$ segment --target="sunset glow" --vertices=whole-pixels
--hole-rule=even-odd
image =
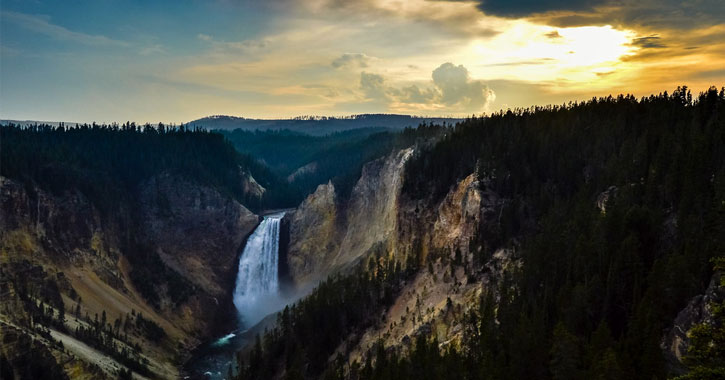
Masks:
[[[698,91],[725,82],[725,11],[722,2],[708,0],[689,7],[669,2],[593,2],[591,7],[562,3],[554,7],[508,8],[505,2],[445,1],[298,1],[294,0],[265,2],[217,0],[181,7],[172,2],[145,8],[137,14],[126,10],[140,5],[134,1],[102,4],[89,2],[82,16],[68,5],[7,1],[2,7],[0,118],[87,121],[126,120],[180,122],[212,114],[226,114],[250,117],[290,117],[302,114],[333,115],[390,112],[456,116],[485,113],[504,108],[591,98],[621,91],[640,95],[672,89],[683,83]],[[439,73],[437,83],[432,73],[440,67],[448,71]],[[75,94],[71,100],[63,95],[70,90]]]

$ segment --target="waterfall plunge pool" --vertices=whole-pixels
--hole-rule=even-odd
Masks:
[[[279,267],[280,232],[282,218],[286,215],[284,211],[265,215],[261,222],[249,237],[239,258],[232,299],[234,305],[236,329],[200,346],[192,354],[192,358],[184,365],[185,379],[228,379],[230,365],[234,374],[236,366],[235,353],[255,340],[255,335],[262,332],[263,328],[276,320],[270,315],[282,309],[287,304],[293,301],[293,297],[287,297],[280,294]]]

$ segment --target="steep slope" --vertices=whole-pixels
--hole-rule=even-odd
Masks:
[[[149,180],[140,187],[139,198],[143,212],[144,232],[146,240],[153,243],[159,256],[165,264],[206,293],[220,299],[229,290],[224,287],[228,282],[229,275],[234,274],[236,259],[234,254],[241,245],[243,240],[258,224],[258,217],[238,202],[223,196],[213,189],[205,186],[200,186],[178,177],[166,173]],[[221,255],[214,252],[226,253]]]
[[[130,265],[123,242],[128,220],[102,218],[92,204],[81,193],[72,191],[62,196],[55,196],[38,189],[27,190],[19,183],[0,176],[2,190],[0,228],[2,232],[0,261],[6,274],[6,302],[39,301],[53,308],[54,320],[60,318],[58,311],[62,308],[67,316],[64,325],[56,322],[49,325],[57,330],[73,332],[76,325],[93,323],[89,318],[103,314],[108,324],[141,315],[162,329],[164,336],[159,340],[149,336],[143,328],[125,330],[123,341],[131,345],[140,344],[145,357],[152,361],[148,367],[158,367],[157,376],[176,378],[177,359],[212,331],[216,313],[228,292],[227,286],[241,242],[257,223],[257,217],[238,203],[223,196],[211,188],[195,185],[179,178],[164,176],[151,180],[139,189],[139,196],[146,207],[140,228],[144,233],[144,245],[157,254],[163,264],[149,260],[147,269]],[[1,320],[27,326],[22,330],[31,335],[47,323],[39,322],[33,312],[21,307],[5,309]],[[166,215],[159,211],[158,194],[164,194]],[[29,296],[18,287],[30,287]],[[158,276],[161,280],[149,280],[147,276]],[[41,286],[24,283],[30,279]]]
[[[165,161],[164,153],[173,148],[162,144],[185,144],[187,137],[195,142],[197,151],[224,141],[209,135],[157,135],[153,132],[118,131],[102,137],[107,131],[42,131],[7,129],[3,128],[3,161],[21,158],[27,151],[6,149],[6,141],[16,141],[15,149],[35,146],[38,167],[21,173],[15,171],[23,161],[3,166],[3,172],[16,178],[0,177],[0,258],[2,302],[0,309],[1,332],[3,339],[0,354],[15,376],[26,377],[33,368],[62,377],[112,378],[131,375],[155,378],[178,378],[179,368],[189,351],[219,328],[217,316],[226,313],[237,258],[244,239],[258,224],[258,217],[238,201],[255,197],[260,191],[243,184],[255,181],[235,157],[233,150],[211,170],[196,165],[196,171],[179,171],[168,161],[149,174],[131,178],[110,159],[105,163],[114,171],[100,175],[84,157],[67,160],[44,152],[41,137],[51,141],[54,134],[79,133],[74,139],[54,141],[59,146],[71,150],[84,141],[98,138],[100,142],[123,141],[123,135],[140,140],[161,138],[155,151],[140,149],[139,155]],[[27,351],[28,344],[43,347],[47,354],[33,356]],[[222,153],[227,146],[208,147]],[[39,171],[49,177],[35,177]]]
[[[372,161],[364,165],[361,176],[354,186],[347,202],[340,205],[333,184],[320,185],[290,216],[290,246],[288,256],[290,267],[290,275],[299,286],[321,280],[329,274],[344,269],[374,253],[394,247],[397,239],[397,214],[403,168],[413,149],[405,149]]]
[[[427,200],[412,200],[401,193],[405,164],[415,152],[410,148],[394,152],[384,158],[373,161],[365,165],[348,201],[342,204],[338,203],[332,184],[322,185],[300,205],[291,216],[289,260],[291,276],[299,287],[306,288],[330,274],[350,270],[357,263],[366,263],[372,258],[412,263],[416,261],[430,262],[426,270],[422,270],[401,288],[395,301],[376,325],[352,337],[337,349],[337,353],[345,353],[348,362],[363,361],[368,352],[379,342],[389,346],[408,349],[412,342],[411,338],[421,334],[437,336],[440,342],[460,342],[462,331],[461,321],[468,310],[475,307],[484,290],[496,291],[504,273],[518,268],[522,263],[515,259],[512,249],[498,249],[478,271],[468,272],[466,263],[479,259],[481,247],[474,245],[480,228],[496,230],[504,200],[478,181],[474,173],[461,180],[438,204]]]
[[[638,100],[632,96],[608,97],[560,107],[540,107],[506,112],[461,123],[431,143],[419,140],[409,157],[404,150],[367,164],[349,199],[340,197],[331,186],[322,186],[299,207],[290,221],[293,241],[288,255],[304,265],[291,266],[292,277],[303,287],[330,274],[308,297],[279,314],[278,323],[242,361],[239,379],[276,378],[372,379],[663,378],[671,374],[687,345],[685,328],[709,322],[701,294],[717,303],[722,298],[711,288],[711,259],[722,255],[725,232],[725,150],[725,90],[710,89],[693,100],[685,87],[669,93]],[[709,373],[723,372],[717,357],[707,363]],[[706,339],[698,347],[712,353]]]

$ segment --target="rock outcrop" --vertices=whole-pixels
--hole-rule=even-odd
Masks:
[[[242,189],[246,195],[256,199],[261,199],[266,191],[266,189],[258,183],[250,173],[246,172],[240,173],[242,180]]]
[[[598,195],[596,201],[596,205],[602,214],[606,214],[607,203],[617,195],[618,189],[616,186],[611,186]]]
[[[405,164],[413,153],[413,149],[409,148],[393,153],[387,157],[378,159],[368,163],[363,167],[361,176],[352,191],[346,212],[347,217],[344,236],[339,250],[332,263],[334,267],[344,267],[354,262],[374,250],[384,249],[394,254],[396,250],[399,202],[403,183],[403,173]]]
[[[462,180],[440,201],[408,199],[402,192],[405,162],[413,155],[413,149],[405,149],[366,164],[348,200],[341,203],[332,184],[321,185],[291,216],[290,274],[298,286],[310,285],[329,274],[342,270],[373,255],[382,254],[403,263],[411,256],[429,263],[405,286],[380,323],[338,347],[338,353],[349,353],[348,360],[362,360],[380,339],[389,347],[404,350],[417,334],[436,335],[442,344],[451,344],[461,339],[461,319],[469,307],[475,307],[482,291],[487,287],[494,291],[505,272],[520,268],[521,261],[517,259],[513,248],[500,248],[490,255],[480,272],[468,273],[463,262],[472,260],[483,248],[473,243],[480,228],[497,230],[502,208],[507,201],[485,187],[473,173]]]
[[[725,298],[725,289],[720,285],[723,273],[715,273],[711,279],[710,283],[704,294],[698,295],[691,299],[687,306],[679,312],[673,323],[672,327],[666,332],[661,341],[660,346],[667,361],[668,365],[673,373],[684,373],[686,370],[682,362],[684,356],[686,355],[689,344],[689,339],[688,332],[695,326],[704,323],[712,323],[712,305],[722,303]]]
[[[294,212],[290,213],[287,217],[290,222],[290,244],[287,256],[289,274],[295,284],[303,284],[312,282],[317,275],[326,268],[339,247],[340,224],[337,201],[334,185],[330,182],[318,186],[315,192],[307,197]]]
[[[299,287],[316,282],[329,274],[347,267],[374,250],[383,248],[394,251],[397,238],[398,202],[402,187],[404,165],[413,153],[412,149],[406,149],[367,163],[363,168],[361,176],[354,187],[348,201],[344,204],[339,204],[333,183],[320,185],[297,209],[290,217],[290,246],[288,257],[291,277]]]

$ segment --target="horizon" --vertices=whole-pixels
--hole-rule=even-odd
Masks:
[[[16,120],[68,120],[105,123],[126,119],[152,123],[181,123],[211,115],[240,115],[256,119],[276,119],[307,115],[341,116],[354,114],[385,113],[458,118],[516,108],[580,101],[627,92],[638,98],[688,85],[694,94],[725,83],[725,2],[706,0],[696,2],[613,0],[531,2],[527,1],[388,1],[278,0],[260,4],[246,0],[219,0],[184,2],[163,1],[149,4],[132,0],[105,3],[83,0],[72,4],[7,0],[0,7],[0,118]]]
[[[633,96],[638,100],[652,96],[658,96],[666,93],[671,95],[676,88],[636,96],[631,93],[623,93],[594,96],[584,99],[569,100],[558,103],[551,103],[533,104],[526,106],[503,108],[489,112],[475,113],[460,116],[444,115],[431,115],[396,113],[376,112],[352,114],[324,114],[302,115],[283,117],[276,117],[271,115],[255,117],[225,114],[213,114],[197,117],[191,120],[178,122],[152,121],[140,121],[128,120],[124,121],[114,120],[101,121],[97,120],[77,121],[49,120],[40,120],[24,118],[7,118],[0,114],[0,123],[27,123],[50,124],[79,125],[90,124],[111,125],[115,124],[122,125],[126,123],[134,123],[138,125],[156,125],[160,123],[167,126],[188,125],[203,119],[216,118],[228,118],[251,121],[323,121],[327,119],[334,120],[350,120],[360,116],[404,116],[417,119],[443,119],[460,120],[475,117],[486,117],[511,110],[539,107],[547,107],[566,106],[570,104],[579,104],[587,102],[593,99],[604,99],[608,97],[627,96]],[[716,84],[709,85],[702,89],[694,89],[684,84],[679,86],[683,86],[692,93],[694,101],[696,96],[713,87],[719,90],[725,87],[725,83],[720,85]]]

